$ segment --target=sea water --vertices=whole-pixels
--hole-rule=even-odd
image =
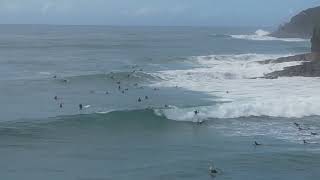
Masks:
[[[130,180],[153,179],[235,179],[252,180],[287,179],[294,180],[319,178],[320,156],[320,106],[320,78],[288,77],[273,79],[260,78],[266,74],[290,66],[301,64],[301,62],[290,62],[275,64],[264,64],[260,61],[309,52],[310,46],[309,39],[281,39],[269,37],[267,32],[258,28],[192,27],[132,27],[76,26],[14,25],[1,25],[0,32],[0,167],[0,179],[11,180],[23,179],[42,180],[102,180],[126,179]],[[209,165],[213,165],[218,169],[218,173],[214,178],[208,174]],[[253,146],[256,140],[262,146]],[[300,123],[300,130],[294,123]],[[310,144],[303,144],[304,139]],[[193,111],[200,111],[197,115]],[[84,109],[79,108],[80,103]]]

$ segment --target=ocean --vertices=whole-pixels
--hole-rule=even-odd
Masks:
[[[258,61],[310,52],[310,41],[305,39],[290,39],[269,37],[267,32],[273,29],[252,27],[132,27],[86,26],[20,25],[0,25],[0,179],[9,180],[25,179],[30,180],[151,180],[188,180],[227,179],[246,180],[282,180],[319,179],[320,155],[320,78],[294,77],[284,77],[276,79],[261,79],[265,74],[302,63],[292,62],[263,64]],[[208,173],[209,166],[214,166],[219,171],[214,177]],[[255,141],[263,145],[254,146]]]

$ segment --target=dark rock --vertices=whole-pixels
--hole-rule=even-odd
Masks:
[[[268,60],[260,62],[265,64],[270,63],[279,63],[297,61],[305,61],[300,65],[285,67],[284,70],[278,71],[273,72],[265,75],[265,78],[272,79],[274,79],[280,77],[291,77],[295,76],[314,77],[320,77],[320,58],[318,58],[317,54],[313,53],[308,53],[310,54],[305,54],[287,57],[283,57],[275,60]]]
[[[294,56],[281,58],[274,60],[268,60],[260,62],[260,63],[264,64],[271,63],[279,63],[297,61],[306,61],[299,65],[289,67],[285,67],[284,70],[278,71],[273,72],[265,75],[265,79],[266,78],[272,79],[285,76],[288,77],[296,76],[311,77],[320,77],[320,25],[319,27],[318,25],[314,27],[313,34],[311,40],[312,47],[311,48],[311,53],[307,54],[298,55]]]
[[[304,33],[309,33],[310,26],[312,26],[311,53],[307,54],[303,54],[294,56],[280,58],[275,60],[268,60],[259,62],[262,64],[275,63],[279,63],[296,61],[300,61],[304,62],[301,65],[286,67],[282,70],[273,72],[265,75],[264,77],[267,78],[272,79],[285,76],[288,77],[296,76],[311,77],[320,77],[320,5],[319,7],[307,10],[292,18],[291,22],[284,26],[282,30],[278,31],[279,32],[283,30],[283,32],[296,32],[300,31],[300,35]]]
[[[313,28],[318,24],[320,24],[320,6],[312,8],[303,11],[298,14],[291,19],[290,22],[280,26],[277,31],[273,32],[271,35],[275,37],[290,38],[311,38],[313,32]]]
[[[258,63],[263,64],[276,63],[280,63],[296,61],[312,61],[314,59],[314,55],[311,53],[306,53],[308,54],[303,54],[292,56],[286,57],[282,57],[277,59],[273,59],[261,61]]]
[[[316,25],[318,26],[315,26],[313,31],[313,35],[311,39],[312,48],[311,49],[312,53],[320,54],[320,26]]]
[[[280,71],[276,71],[265,75],[265,78],[274,79],[274,78],[283,77],[304,76],[302,77],[320,77],[320,61],[311,61],[309,62],[305,62],[301,65],[293,66],[284,68],[284,70]]]

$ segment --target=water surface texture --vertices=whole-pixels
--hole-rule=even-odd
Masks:
[[[308,52],[310,48],[309,40],[301,39],[281,39],[269,37],[267,31],[255,28],[129,27],[86,26],[62,26],[0,25],[0,36],[0,178],[7,180],[27,179],[34,180],[104,180],[195,179],[199,180],[216,179],[256,180],[283,179],[297,180],[304,179],[317,180],[320,176],[319,168],[320,164],[320,79],[299,77],[272,79],[258,78],[268,73],[302,63],[290,62],[275,64],[260,64],[259,61]],[[219,172],[215,178],[207,174],[210,163],[218,168]],[[253,146],[255,141],[260,142],[262,146]],[[197,121],[204,121],[200,126]],[[300,129],[294,123],[300,124]]]

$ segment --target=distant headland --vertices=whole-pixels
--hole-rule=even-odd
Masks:
[[[312,36],[315,25],[320,24],[320,6],[312,8],[303,11],[291,18],[290,22],[280,26],[276,31],[271,34],[271,36],[281,38],[305,38],[309,39]]]

